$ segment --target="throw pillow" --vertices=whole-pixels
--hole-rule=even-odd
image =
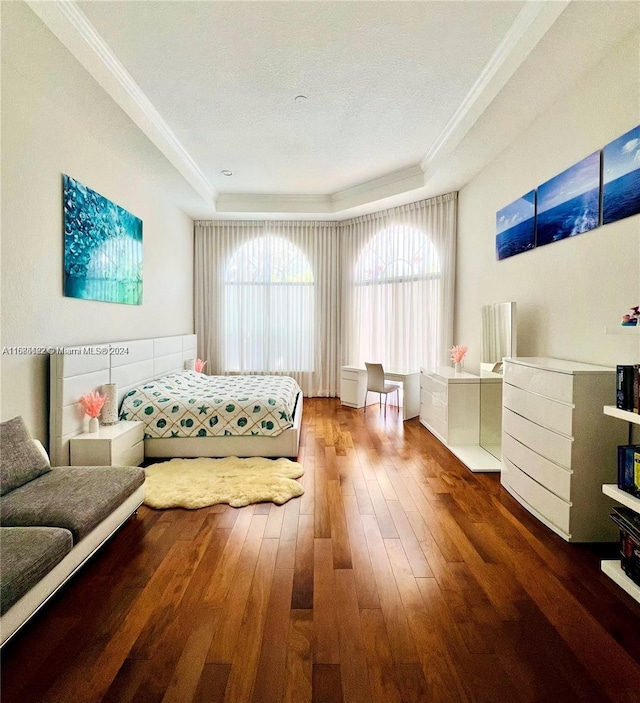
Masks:
[[[22,418],[19,416],[0,424],[0,495],[4,495],[45,473],[51,470],[47,461],[33,442]]]

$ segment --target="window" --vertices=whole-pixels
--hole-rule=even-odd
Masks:
[[[240,246],[232,256],[225,270],[224,285],[224,371],[257,372],[281,372],[314,371],[314,276],[307,257],[297,246],[280,236],[269,235],[256,238]]]
[[[360,361],[380,361],[399,368],[418,368],[425,360],[434,340],[429,340],[428,330],[433,329],[438,316],[441,272],[438,252],[424,232],[404,225],[392,225],[373,236],[364,247],[356,263],[354,275],[354,312],[353,323],[356,328],[356,342]]]

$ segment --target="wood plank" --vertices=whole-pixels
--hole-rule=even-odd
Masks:
[[[221,611],[207,608],[200,611],[195,621],[195,627],[188,638],[171,680],[162,699],[162,703],[183,703],[194,698],[205,666],[206,654],[209,648],[215,630],[221,617]]]
[[[419,659],[409,627],[406,614],[397,587],[393,571],[388,558],[376,519],[372,516],[364,515],[362,520],[371,558],[372,566],[391,648],[394,663],[418,663]]]
[[[254,506],[249,506],[240,509],[221,559],[211,579],[204,596],[204,602],[213,607],[222,607],[235,574],[243,547],[252,522],[254,511]]]
[[[360,516],[357,499],[351,496],[344,496],[345,517],[347,521],[352,558],[359,606],[363,608],[378,608],[380,603],[370,557],[369,550]]]
[[[313,701],[328,703],[344,703],[342,688],[340,664],[322,664],[314,663],[313,668]]]
[[[233,659],[224,699],[228,703],[251,700],[260,652],[264,627],[277,554],[277,540],[263,539],[251,586],[248,603],[245,610]]]
[[[207,663],[232,663],[241,625],[249,596],[256,566],[258,559],[267,518],[265,515],[254,515],[238,560],[238,566],[233,579],[233,587],[229,589],[227,596],[223,601],[224,613],[220,625],[216,630],[206,659]]]
[[[340,670],[344,703],[370,703],[372,696],[369,681],[366,656],[360,622],[360,617],[356,593],[354,574],[351,570],[335,570],[336,608],[339,636],[340,660]]]
[[[352,569],[352,558],[341,490],[339,481],[335,480],[328,480],[328,498],[330,514],[333,561],[333,569]]]
[[[253,703],[281,703],[283,696],[287,656],[287,640],[290,622],[291,598],[293,587],[293,570],[275,570],[262,640],[253,695]]]
[[[311,609],[313,605],[314,583],[314,520],[312,515],[306,515],[300,514],[299,519],[298,535],[296,545],[293,588],[291,604],[292,609]]]
[[[333,567],[331,539],[316,539],[314,546],[314,577],[313,610],[314,654],[314,663],[327,664],[339,664],[340,658],[338,632],[336,617],[336,596],[335,579]]]
[[[309,610],[291,611],[289,632],[287,643],[287,658],[285,678],[283,703],[312,703],[313,657],[313,613]]]
[[[201,677],[194,697],[192,703],[223,703],[226,688],[231,666],[226,664],[205,664],[203,672]]]

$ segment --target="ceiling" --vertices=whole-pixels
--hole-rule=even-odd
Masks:
[[[497,1],[319,1],[259,2],[120,1],[60,2],[29,2],[35,12],[112,97],[190,184],[190,195],[180,206],[195,219],[258,216],[339,219],[460,187],[515,137],[563,88],[638,24],[638,3]],[[558,66],[537,85],[526,72],[542,56]],[[499,103],[501,110],[487,124],[487,117]]]

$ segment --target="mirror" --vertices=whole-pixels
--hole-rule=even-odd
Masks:
[[[516,302],[507,302],[486,305],[482,306],[482,325],[481,360],[482,364],[501,364],[503,358],[515,356],[516,340],[516,327],[515,322]]]
[[[501,460],[502,388],[502,358],[516,356],[516,302],[507,302],[486,305],[482,306],[482,326],[480,388],[480,434],[479,443],[487,451],[498,459]]]

